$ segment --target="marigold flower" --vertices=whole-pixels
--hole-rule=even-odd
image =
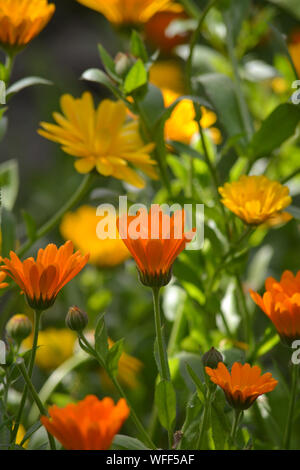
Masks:
[[[14,46],[23,47],[42,31],[54,14],[55,8],[54,4],[50,4],[45,0],[0,0],[0,43],[6,46]]]
[[[0,266],[0,271],[4,272],[14,280],[26,295],[28,303],[33,309],[41,310],[45,310],[52,306],[60,290],[81,271],[88,261],[88,255],[82,256],[79,251],[73,253],[73,243],[68,241],[58,249],[55,244],[50,244],[44,249],[39,249],[36,261],[32,257],[28,258],[22,262],[16,254],[12,251],[10,253],[10,258],[0,258],[0,262],[5,264]]]
[[[47,371],[55,369],[68,359],[73,355],[77,338],[77,334],[74,332],[66,328],[61,329],[49,327],[39,332],[38,343],[38,347],[36,351],[36,363],[39,368]],[[32,335],[22,342],[22,347],[25,349],[32,349],[33,335]]]
[[[265,282],[265,288],[266,292],[261,296],[257,293],[251,290],[250,291],[251,296],[254,301],[263,311],[267,315],[274,325],[283,342],[289,346],[291,345],[293,341],[300,338],[300,272],[299,270],[295,277],[292,272],[287,270],[282,275],[280,281],[278,281],[272,277],[267,278]]]
[[[172,59],[173,60],[168,60],[158,61],[152,64],[149,71],[149,82],[161,89],[167,89],[172,91],[178,95],[184,95],[185,91],[185,79],[182,67],[176,60]]]
[[[276,386],[278,382],[273,378],[271,373],[266,373],[261,376],[261,369],[257,366],[250,367],[252,366],[247,363],[243,365],[237,362],[234,363],[230,372],[222,362],[219,362],[218,366],[215,370],[205,366],[206,373],[210,376],[210,380],[222,388],[229,404],[233,407],[240,410],[248,409],[260,395],[264,394],[273,390]]]
[[[168,214],[163,214],[158,205],[153,205],[148,215],[145,211],[139,211],[137,215],[133,216],[121,216],[117,221],[117,225],[121,238],[136,261],[141,281],[144,285],[152,287],[160,287],[169,283],[172,275],[172,267],[176,258],[184,249],[187,243],[192,240],[194,234],[194,230],[188,233],[184,233],[184,211],[176,211],[171,218]],[[141,228],[137,234],[137,227]]]
[[[4,272],[0,272],[0,289],[3,288],[7,287],[8,285],[8,283],[6,282],[4,282],[6,278],[6,273]]]
[[[299,77],[300,75],[300,30],[296,30],[291,36],[288,48],[289,48],[289,52],[291,56],[296,69]]]
[[[199,131],[197,122],[195,120],[195,111],[193,102],[188,99],[183,99],[177,104],[170,117],[166,122],[165,127],[165,138],[171,140],[183,142],[189,145],[194,135],[196,135]],[[211,126],[216,123],[217,118],[216,114],[202,106],[201,109],[202,116],[200,122],[203,129],[208,129],[215,144],[219,144],[222,139],[220,131],[216,128]],[[162,89],[165,107],[168,107],[173,104],[176,99],[181,96],[168,89]]]
[[[114,437],[120,429],[125,421],[128,417],[130,411],[126,402],[124,399],[120,399],[116,405],[111,398],[105,397],[102,401],[93,395],[87,395],[85,399],[75,404],[70,404],[63,408],[60,408],[55,405],[49,408],[49,412],[50,418],[42,415],[41,422],[45,427],[63,446],[66,450],[107,450],[111,445]]]
[[[115,218],[108,214],[108,223],[114,225],[116,234],[114,238],[100,239],[97,236],[97,225],[105,216],[96,216],[96,208],[89,206],[82,206],[74,212],[67,213],[63,218],[60,228],[61,233],[64,238],[72,240],[75,246],[84,254],[89,252],[90,256],[89,261],[90,263],[103,268],[115,267],[123,262],[130,257],[130,254],[120,237],[117,231]]]
[[[258,176],[250,176],[242,175],[238,181],[230,183],[226,183],[224,187],[220,187],[219,191],[222,197],[221,202],[229,209],[247,224],[256,226],[261,224],[274,217],[277,218],[281,211],[289,205],[292,200],[289,194],[289,188],[280,184],[279,182],[273,181],[262,175]],[[281,218],[280,221],[285,220]]]
[[[127,109],[124,103],[120,101],[103,100],[95,111],[92,95],[87,91],[78,100],[69,95],[63,95],[60,102],[63,114],[52,113],[57,125],[43,122],[38,133],[48,139],[61,144],[63,152],[76,157],[75,167],[78,172],[83,174],[91,172],[95,168],[101,175],[110,176],[125,181],[141,189],[145,184],[141,176],[131,168],[131,164],[145,173],[151,178],[157,179],[157,173],[153,166],[157,163],[148,155],[154,149],[154,144],[144,144],[139,133],[139,120],[126,121],[127,115]]]
[[[145,25],[144,29],[146,38],[154,47],[160,49],[162,52],[169,53],[176,47],[182,44],[186,44],[189,40],[190,36],[190,32],[184,32],[176,34],[173,36],[168,36],[168,28],[171,23],[177,20],[185,20],[189,18],[187,14],[179,7],[178,11],[171,11],[167,10],[156,13]]]
[[[180,6],[172,0],[108,0],[76,0],[81,4],[101,13],[112,23],[119,25],[126,24],[124,25],[141,24],[147,22],[156,12],[168,9],[173,9],[177,12]]]

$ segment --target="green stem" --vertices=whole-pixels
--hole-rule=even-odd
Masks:
[[[240,277],[237,273],[236,276],[236,282],[238,290],[238,291],[242,305],[243,318],[244,328],[244,335],[245,341],[249,346],[250,351],[251,349],[252,344],[250,332],[251,330],[251,319],[247,304],[243,287],[242,282]]]
[[[34,242],[46,235],[50,231],[57,226],[64,214],[77,204],[84,196],[87,192],[90,187],[94,174],[90,173],[85,176],[75,192],[71,196],[67,202],[56,212],[52,218],[47,222],[36,232],[36,237],[32,240],[27,240],[17,251],[17,255],[21,256],[29,249],[30,249]]]
[[[179,0],[179,3],[182,4],[182,5],[187,13],[192,17],[197,19],[200,13],[200,9],[192,2],[189,0]]]
[[[211,406],[211,402],[212,392],[209,388],[208,391],[206,401],[204,407],[203,415],[201,420],[198,438],[196,446],[196,450],[201,450],[203,445],[204,436],[207,431],[207,427],[208,419],[210,414]]]
[[[286,182],[290,180],[296,176],[300,173],[300,168],[299,168],[295,170],[289,174],[284,178],[281,180],[281,184],[285,184]]]
[[[92,356],[98,361],[101,366],[106,372],[112,381],[115,387],[118,391],[121,397],[125,399],[130,409],[130,417],[134,423],[137,429],[143,437],[146,445],[151,449],[156,449],[156,447],[149,436],[143,425],[136,414],[132,405],[125,392],[121,386],[118,380],[110,371],[107,367],[105,363],[97,352],[88,341],[85,337],[82,332],[77,335],[82,341]]]
[[[297,392],[298,367],[298,365],[293,363],[292,365],[292,369],[291,373],[292,377],[292,384],[290,398],[288,413],[286,426],[284,435],[284,439],[283,448],[287,450],[289,450],[292,431],[293,420],[294,414],[294,410]]]
[[[42,415],[47,416],[47,412],[42,403],[34,387],[24,364],[24,360],[20,359],[17,363],[19,369],[22,374],[26,384],[27,384],[27,388],[30,392],[41,414]],[[56,450],[55,440],[54,439],[52,435],[47,431],[47,433],[51,450]]]
[[[11,52],[7,52],[6,54],[5,65],[5,84],[7,87],[10,81],[11,75],[13,68],[14,64],[15,54]]]
[[[235,410],[235,413],[233,422],[230,436],[230,440],[233,446],[235,445],[236,436],[238,428],[239,423],[243,412],[242,410]]]
[[[160,367],[159,373],[162,380],[170,381],[170,374],[167,356],[167,352],[166,350],[162,332],[161,319],[159,301],[159,288],[152,288],[153,296],[154,309],[155,325],[156,335],[158,350],[159,359]]]
[[[42,311],[34,311],[34,334],[32,347],[30,360],[28,368],[28,375],[31,380],[34,365],[36,352],[38,341],[39,328]],[[25,405],[27,397],[28,387],[27,389],[27,384],[25,384],[16,420],[15,425],[12,431],[12,442],[16,442],[15,441],[21,421],[23,412]]]

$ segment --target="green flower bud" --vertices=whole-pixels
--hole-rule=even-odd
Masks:
[[[116,55],[115,60],[115,70],[117,74],[121,77],[125,77],[134,63],[134,61],[132,57],[127,54],[120,52]]]
[[[204,366],[205,367],[209,367],[213,369],[216,369],[218,365],[219,362],[223,362],[223,357],[221,353],[216,349],[213,346],[210,350],[205,353],[202,357],[202,362]]]
[[[6,326],[6,331],[7,335],[16,341],[20,343],[21,342],[31,334],[32,330],[32,324],[28,318],[28,317],[22,314],[17,314],[12,317],[9,321]]]
[[[88,317],[86,312],[82,311],[79,307],[75,306],[71,306],[73,307],[70,307],[68,313],[66,317],[66,326],[70,329],[77,332],[80,332],[87,326],[88,322]]]

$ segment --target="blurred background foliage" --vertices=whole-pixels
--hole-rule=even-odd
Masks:
[[[0,173],[5,171],[10,160],[11,197],[17,222],[17,241],[25,238],[25,232],[22,210],[27,211],[39,226],[57,210],[80,184],[81,176],[74,171],[72,159],[57,146],[40,137],[36,132],[40,121],[52,121],[51,113],[59,108],[59,97],[66,92],[79,97],[85,89],[92,91],[96,102],[110,95],[104,87],[78,79],[87,68],[102,68],[96,44],[102,44],[114,58],[119,51],[128,51],[129,35],[115,33],[112,26],[100,15],[70,0],[58,0],[55,16],[44,31],[18,57],[11,81],[30,75],[40,76],[54,83],[50,86],[42,85],[25,89],[11,100],[7,113],[8,127],[0,148]],[[236,360],[244,361],[247,348],[240,320],[241,303],[232,274],[237,269],[243,273],[243,289],[261,289],[266,276],[279,278],[284,270],[298,271],[299,267],[299,222],[296,218],[284,226],[273,229],[258,229],[250,239],[252,251],[243,250],[223,273],[220,280],[209,287],[216,265],[223,262],[224,244],[220,209],[216,206],[209,172],[204,161],[194,160],[194,201],[205,204],[205,241],[202,251],[185,251],[175,263],[173,282],[164,289],[162,302],[166,335],[170,339],[169,346],[173,379],[179,394],[178,427],[182,425],[185,415],[184,409],[195,389],[184,364],[189,363],[197,373],[201,374],[200,356],[213,345],[224,353],[228,366]],[[137,271],[131,259],[112,269],[89,265],[77,279],[66,286],[56,303],[43,317],[43,330],[65,328],[65,316],[69,306],[75,304],[86,310],[89,316],[89,328],[93,329],[97,315],[105,310],[109,335],[113,341],[125,337],[125,351],[142,362],[136,364],[135,380],[126,384],[137,411],[152,427],[153,434],[159,432],[151,405],[156,368],[153,356],[154,329],[151,293],[137,282]],[[257,1],[245,2],[245,11],[239,10],[240,18],[232,18],[233,29],[240,21],[241,29],[234,31],[244,92],[256,127],[281,103],[287,103],[295,76],[284,49],[281,33],[288,38],[300,27],[300,3],[296,0]],[[232,80],[232,70],[225,43],[225,26],[220,12],[214,7],[207,16],[199,43],[195,47],[193,66],[194,83],[201,96],[204,92],[211,97],[218,117],[216,125],[222,132],[222,144],[217,147],[209,140],[211,154],[216,161],[222,183],[239,175],[245,162],[236,152],[234,137],[236,130],[235,113],[231,102],[230,82],[215,95],[214,82],[207,83],[207,73],[222,73]],[[286,415],[289,385],[288,370],[289,354],[279,342],[277,335],[267,318],[248,297],[247,307],[250,312],[253,327],[252,336],[256,346],[252,359],[279,379],[279,386],[269,395],[260,400],[246,414],[245,426],[239,439],[246,444],[255,432],[254,448],[267,448],[279,446]],[[93,361],[84,361],[79,367],[66,374],[52,394],[50,385],[47,401],[61,405],[79,399],[90,393],[117,396],[108,380]],[[116,180],[99,176],[90,195],[82,202],[94,206],[102,202],[116,203],[118,195],[129,195],[130,200],[164,202],[169,198],[158,182],[151,182],[142,190],[136,190]],[[298,131],[270,154],[270,158],[258,158],[251,171],[258,173],[265,172],[272,179],[282,180],[300,167],[299,126]],[[169,171],[174,177],[173,189],[177,202],[188,202],[192,199],[186,191],[190,156],[184,151],[180,157],[174,154],[168,156]],[[11,314],[22,312],[32,315],[22,296],[7,293],[1,300],[1,328]],[[53,381],[52,365],[41,359],[35,370],[34,379],[39,390],[48,378]],[[162,51],[160,60],[171,59],[183,67],[188,55],[188,46],[183,44],[174,51]],[[295,208],[300,206],[300,175],[288,181]],[[63,239],[58,228],[34,245],[31,254],[48,242],[62,243]],[[214,446],[222,444],[222,433],[216,424],[214,428]],[[124,426],[124,433],[135,435],[129,422]],[[19,398],[17,393],[10,396],[12,410]],[[300,432],[299,406],[294,435]],[[61,354],[58,343],[50,354]],[[28,426],[33,421],[34,409],[28,415]],[[224,406],[221,391],[216,406]],[[202,9],[206,2],[198,0],[194,3]],[[197,412],[192,401],[189,405],[192,414]],[[70,340],[62,339],[66,349]],[[176,27],[187,28],[184,22]],[[214,414],[211,421],[218,422]],[[235,219],[237,230],[241,227]]]

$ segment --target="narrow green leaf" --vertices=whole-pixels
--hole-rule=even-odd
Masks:
[[[105,323],[104,318],[105,313],[103,313],[99,315],[96,326],[95,331],[94,337],[95,339],[95,349],[104,362],[106,361],[106,357],[107,357],[109,347],[108,346],[108,339],[106,327]]]
[[[189,364],[186,365],[187,369],[187,370],[192,380],[196,386],[198,397],[202,404],[203,403],[204,405],[205,401],[205,389],[204,385],[201,381],[200,379]]]
[[[19,184],[19,177],[18,164],[17,160],[12,159],[7,161],[0,164],[0,180],[1,198],[1,202],[2,206],[8,210],[12,210],[18,194]]]
[[[101,44],[98,44],[98,48],[101,59],[106,71],[111,78],[118,82],[121,82],[121,80],[116,73],[115,68],[115,63],[113,59],[112,58]]]
[[[16,241],[16,220],[14,214],[6,209],[5,207],[2,207],[1,212],[1,229],[2,241],[1,254],[3,257],[8,256],[10,251],[15,249]]]
[[[131,54],[137,58],[140,58],[145,64],[148,60],[148,56],[146,48],[144,43],[141,37],[137,31],[134,30],[132,31],[130,48]]]
[[[176,417],[176,396],[175,391],[173,385],[170,381],[162,380],[157,385],[155,391],[155,403],[158,411],[158,415],[160,422],[163,427],[169,431],[172,431],[173,427]]]
[[[113,446],[115,449],[126,450],[149,450],[142,442],[135,438],[129,437],[131,436],[117,434],[114,438],[113,442]]]
[[[29,213],[24,210],[22,210],[22,216],[26,226],[27,235],[30,241],[34,241],[36,239],[36,235],[37,227],[34,219],[33,218]]]
[[[120,339],[120,340],[113,344],[113,346],[108,350],[106,362],[108,368],[114,377],[118,374],[118,366],[120,358],[123,352],[124,346],[124,339]]]
[[[28,87],[36,85],[50,85],[54,84],[50,81],[40,77],[27,77],[18,81],[13,84],[7,89],[6,96],[7,99],[11,97],[13,95]]]
[[[138,59],[137,61],[130,70],[127,75],[125,79],[124,86],[124,93],[129,94],[136,90],[147,83],[148,77],[148,75],[145,67],[141,59]]]

